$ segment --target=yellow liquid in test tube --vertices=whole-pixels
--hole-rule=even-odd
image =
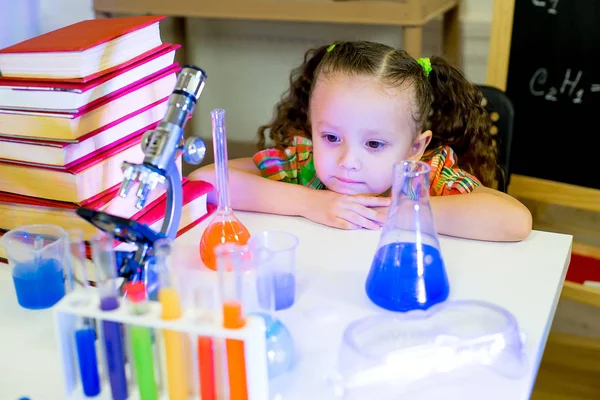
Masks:
[[[188,391],[187,372],[185,368],[184,345],[184,337],[180,332],[163,330],[163,334],[165,346],[167,376],[169,400],[188,400]],[[174,320],[180,318],[182,314],[181,306],[179,296],[175,288],[169,287],[159,290],[158,298],[162,306],[162,320]]]

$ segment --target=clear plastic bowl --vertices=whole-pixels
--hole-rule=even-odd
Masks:
[[[519,378],[524,374],[526,365],[523,342],[516,320],[509,312],[493,304],[477,301],[450,301],[433,306],[425,311],[418,310],[405,313],[375,315],[358,320],[350,324],[345,330],[339,355],[337,371],[330,377],[337,397],[348,398],[376,398],[380,400],[395,398],[412,384],[431,377],[439,384],[441,377],[458,376],[467,368],[484,366],[507,378]]]

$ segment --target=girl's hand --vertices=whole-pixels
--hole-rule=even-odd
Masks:
[[[303,204],[302,216],[315,222],[340,229],[357,229],[364,228],[374,230],[378,230],[385,221],[387,216],[387,210],[382,212],[376,210],[375,207],[389,207],[392,199],[388,198],[363,195],[351,195],[341,194],[326,190],[311,190]]]
[[[378,212],[384,214],[387,218],[387,216],[389,212],[390,207],[388,206],[384,207],[374,207],[373,209]],[[381,223],[383,224],[385,222],[385,218]],[[391,200],[390,198],[390,202],[391,204]]]

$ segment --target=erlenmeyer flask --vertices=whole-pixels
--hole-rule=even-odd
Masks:
[[[200,251],[201,259],[207,267],[213,270],[217,269],[215,253],[216,246],[225,243],[236,243],[240,245],[246,245],[250,238],[250,234],[246,227],[236,218],[230,205],[228,181],[228,168],[227,145],[225,122],[225,110],[221,109],[216,109],[211,111],[212,128],[216,179],[216,187],[218,198],[218,206],[213,219],[203,233],[200,243]]]
[[[369,298],[380,307],[393,311],[407,311],[415,309],[426,309],[435,304],[446,300],[449,294],[449,285],[433,221],[433,217],[429,201],[429,165],[419,161],[404,161],[394,166],[394,177],[392,191],[392,203],[366,283],[366,292]]]

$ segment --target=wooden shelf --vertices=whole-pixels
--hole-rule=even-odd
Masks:
[[[600,212],[600,190],[557,182],[536,178],[518,175],[512,175],[508,191],[510,195],[519,198],[531,199],[539,202],[555,204],[595,212]]]
[[[230,19],[341,23],[389,25],[421,25],[459,5],[459,0],[435,0],[375,1],[352,0],[348,1],[318,0],[175,0],[171,1],[153,0],[94,0],[94,9],[98,12],[166,15],[170,16]]]
[[[193,0],[94,0],[94,9],[99,17],[109,17],[113,14],[162,15],[178,18],[180,25],[184,19],[190,17],[224,19],[301,22],[344,23],[400,26],[403,32],[403,48],[415,58],[421,58],[423,25],[436,17],[443,16],[444,33],[442,38],[444,47],[443,51],[446,59],[457,67],[461,67],[461,40],[459,16],[460,0],[376,0],[370,1],[358,0]]]

